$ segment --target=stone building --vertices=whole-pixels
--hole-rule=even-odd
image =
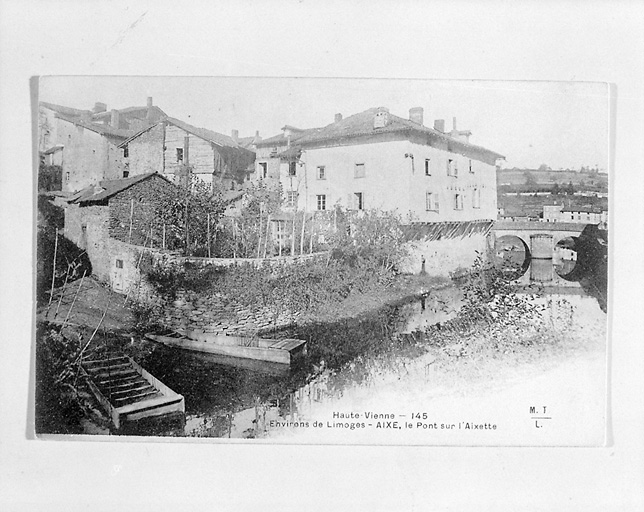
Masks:
[[[132,254],[139,254],[142,248],[163,249],[172,233],[167,233],[159,214],[161,210],[168,208],[168,196],[174,192],[175,186],[157,172],[132,177],[100,181],[98,185],[91,186],[68,198],[68,205],[65,210],[65,236],[86,251],[92,265],[92,273],[100,280],[109,284],[117,291],[125,291],[139,273],[134,262],[137,258]]]
[[[370,109],[343,119],[338,113],[333,123],[323,128],[300,130],[286,125],[283,134],[262,141],[258,144],[254,180],[266,180],[281,187],[285,207],[308,212],[330,210],[336,205],[349,210],[374,209],[397,212],[412,222],[470,221],[496,218],[496,163],[503,155],[469,143],[471,132],[455,130],[445,132],[444,121],[438,119],[432,128],[423,125],[423,108],[412,108],[408,119],[399,118],[383,107]]]
[[[165,116],[164,112],[152,104],[152,98],[148,98],[147,106],[107,110],[107,104],[97,102],[92,110],[84,110],[43,102],[39,103],[38,125],[39,131],[38,147],[44,163],[62,166],[62,191],[67,192],[74,192],[104,180],[116,179],[128,176],[128,169],[121,150],[118,145],[137,131]]]
[[[544,205],[542,222],[575,222],[589,224],[596,224],[605,229],[608,222],[608,212],[604,209],[598,207],[586,206],[573,206],[565,207],[562,205]]]
[[[324,221],[336,207],[359,215],[363,209],[397,213],[409,228],[410,256],[401,269],[415,273],[423,269],[439,274],[446,274],[471,265],[477,253],[486,251],[486,236],[497,216],[496,165],[503,155],[470,143],[471,131],[457,129],[455,118],[452,130],[446,131],[444,120],[436,120],[433,127],[424,126],[424,110],[419,107],[410,109],[408,119],[391,114],[386,107],[369,109],[346,118],[336,113],[334,122],[324,127],[304,130],[285,125],[282,134],[263,140],[257,144],[257,156],[253,181],[262,181],[280,190],[282,198],[282,215],[273,219],[275,236],[288,238],[289,224],[294,216],[309,214],[315,218],[320,232],[324,230]]]
[[[218,184],[225,190],[239,190],[245,180],[249,167],[252,168],[255,157],[255,153],[231,137],[203,128],[199,128],[171,117],[167,117],[129,137],[119,145],[126,156],[126,163],[130,176],[158,172],[172,180],[180,180],[186,177],[187,168],[196,177],[211,187]]]

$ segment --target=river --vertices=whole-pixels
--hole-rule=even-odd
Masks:
[[[148,341],[150,353],[141,365],[171,388],[185,397],[186,411],[185,425],[161,433],[183,436],[223,438],[263,438],[271,434],[272,427],[292,424],[309,417],[316,404],[341,403],[343,395],[360,393],[368,397],[370,387],[375,380],[395,380],[411,362],[427,357],[426,349],[417,342],[414,334],[438,323],[444,323],[456,315],[462,300],[460,288],[455,285],[435,291],[402,305],[388,306],[370,314],[333,323],[321,323],[291,328],[277,333],[275,337],[296,337],[307,341],[307,354],[294,362],[289,370],[263,363],[247,363],[160,346]],[[546,313],[560,320],[564,316],[572,329],[584,329],[587,325],[605,317],[596,299],[586,291],[580,282],[567,280],[558,276],[570,271],[573,264],[534,259],[517,282],[519,292],[534,301],[547,305]],[[535,284],[541,288],[540,297],[533,296]]]

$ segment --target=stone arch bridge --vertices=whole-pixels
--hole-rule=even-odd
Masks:
[[[555,247],[558,242],[569,237],[578,237],[586,226],[588,224],[582,223],[554,222],[528,221],[496,221],[492,227],[493,239],[495,243],[500,238],[506,236],[516,236],[523,242],[531,257],[536,258],[551,258]]]

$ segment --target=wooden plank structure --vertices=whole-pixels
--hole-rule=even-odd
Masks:
[[[184,397],[169,388],[126,355],[93,360],[83,362],[81,367],[91,391],[108,414],[117,429],[121,428],[125,422],[135,421],[145,418],[169,415],[178,413],[185,414],[185,404]]]
[[[204,333],[191,333],[191,337],[185,334],[172,331],[168,331],[161,333],[147,333],[145,338],[173,347],[199,352],[223,355],[239,358],[285,364],[291,364],[291,354],[306,350],[306,341],[299,339],[264,339],[256,337],[250,337],[219,335]]]
[[[476,220],[474,221],[457,221],[435,222],[428,223],[420,222],[416,222],[402,226],[407,241],[431,241],[443,239],[462,238],[475,234],[481,234],[486,237],[495,222],[491,220]]]

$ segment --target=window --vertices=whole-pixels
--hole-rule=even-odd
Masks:
[[[448,159],[447,164],[447,175],[456,177],[458,174],[457,162],[453,159]]]
[[[438,193],[428,192],[426,194],[426,210],[429,211],[433,211],[438,212],[439,210],[439,202]]]
[[[129,175],[129,170],[123,170],[122,175],[123,178],[127,178]]]
[[[430,176],[431,174],[430,159],[425,159],[425,174],[426,176]]]
[[[286,194],[286,206],[291,207],[295,207],[297,203],[297,199],[298,195],[296,191],[287,191]]]
[[[454,197],[454,209],[457,210],[462,210],[463,208],[463,198],[462,194],[455,194]]]
[[[473,166],[472,161],[470,158],[468,162],[469,173],[474,173],[474,169]]]
[[[289,163],[289,173],[288,171],[289,176],[296,176],[296,161],[292,161],[290,162]]]
[[[70,178],[70,172],[66,172],[65,175],[65,181],[68,182],[69,182]]]
[[[267,176],[267,163],[265,162],[260,162],[259,165],[260,178],[266,178]]]
[[[326,179],[326,175],[325,168],[324,166],[318,166],[317,169],[317,179],[320,180],[324,180]]]
[[[326,210],[326,195],[317,195],[317,210]]]
[[[363,163],[356,163],[354,169],[354,178],[364,178],[365,176],[365,164]]]
[[[123,260],[119,259],[116,259],[116,268],[122,269],[123,267]]]
[[[176,148],[176,161],[179,162],[183,162],[183,155],[184,151],[183,148]]]
[[[478,188],[474,188],[473,190],[472,203],[472,207],[477,209],[480,208],[480,189]]]
[[[359,210],[364,210],[363,194],[362,192],[358,192],[354,194],[354,204],[356,209]]]
[[[126,145],[123,149],[123,156],[124,158],[128,158],[129,156],[129,147],[127,146]]]

